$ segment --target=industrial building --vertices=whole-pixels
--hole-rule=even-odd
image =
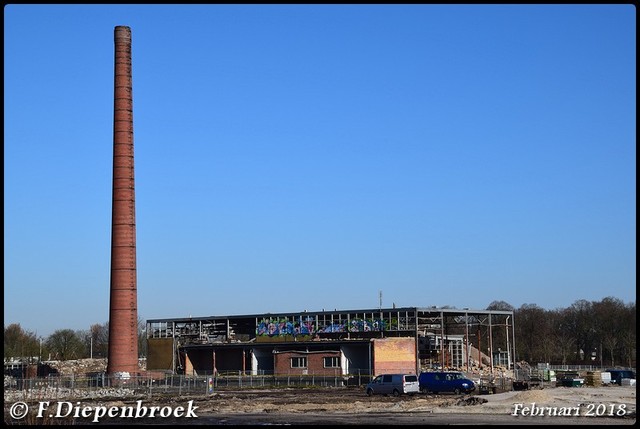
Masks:
[[[146,329],[148,345],[147,369],[196,376],[235,372],[253,375],[340,375],[346,378],[358,375],[374,376],[385,373],[400,372],[417,373],[428,367],[442,367],[466,369],[473,367],[512,367],[515,345],[513,311],[405,307],[355,310],[346,310],[198,317],[147,320]]]

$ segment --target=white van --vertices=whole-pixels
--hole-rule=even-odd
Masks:
[[[416,374],[384,374],[376,377],[366,386],[365,390],[368,396],[371,396],[377,394],[398,396],[402,394],[407,394],[412,395],[420,392],[418,378]]]

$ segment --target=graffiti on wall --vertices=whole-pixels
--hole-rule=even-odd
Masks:
[[[385,330],[386,326],[386,321],[379,319],[361,319],[351,319],[350,321],[341,323],[334,323],[318,330],[318,332],[330,333],[337,332],[358,332],[381,331]]]
[[[324,328],[319,329],[319,332],[327,333],[340,332],[347,332],[347,330],[345,327],[346,324],[338,323],[333,323],[333,324],[325,326]]]
[[[258,324],[256,331],[257,336],[268,336],[270,337],[292,335],[290,336],[307,335],[311,335],[315,333],[315,319],[308,317],[304,318],[301,316],[296,320],[292,321],[287,318],[263,318]]]
[[[264,318],[259,322],[256,331],[256,335],[261,337],[296,336],[304,335],[307,336],[319,333],[363,332],[387,330],[387,321],[380,319],[365,319],[357,318],[346,321],[335,322],[329,325],[316,327],[314,318],[307,316],[300,316],[296,317]]]

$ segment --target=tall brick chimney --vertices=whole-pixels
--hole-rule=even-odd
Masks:
[[[138,373],[137,295],[135,199],[134,169],[133,115],[131,49],[131,29],[126,26],[116,26],[114,32],[115,54],[114,81],[113,169],[112,216],[110,300],[108,356],[107,373],[127,372],[133,375]]]

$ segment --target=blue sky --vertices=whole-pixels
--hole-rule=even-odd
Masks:
[[[448,306],[482,309],[497,299],[515,306],[532,303],[547,309],[564,308],[581,299],[597,301],[610,296],[635,303],[636,272],[636,10],[630,5],[540,5],[10,5],[4,7],[4,320],[45,336],[60,328],[83,329],[108,320],[109,306],[113,105],[114,26],[125,25],[132,29],[137,241],[138,309],[141,319],[334,309],[378,308],[380,290],[384,306]]]

